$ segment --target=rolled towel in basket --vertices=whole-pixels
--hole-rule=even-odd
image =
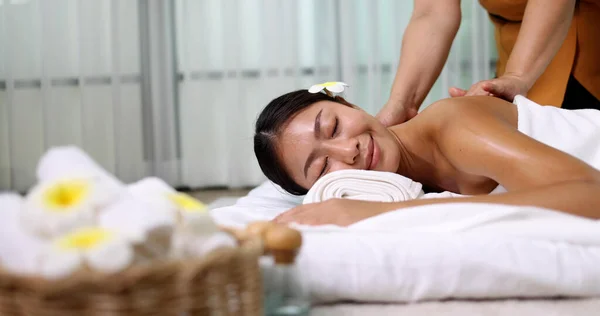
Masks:
[[[395,173],[365,170],[340,170],[328,174],[320,178],[311,188],[304,199],[303,204],[319,202],[334,198],[343,198],[368,201],[391,202],[397,202],[416,199],[423,195],[422,186],[421,184],[410,179]]]

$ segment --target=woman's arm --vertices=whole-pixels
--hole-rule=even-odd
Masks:
[[[387,126],[399,124],[415,116],[422,102],[440,73],[447,58],[454,38],[460,25],[461,14],[460,7],[460,0],[415,0],[413,13],[409,23],[404,33],[399,64],[388,102],[377,116]]]
[[[579,180],[574,180],[555,184],[499,194],[487,195],[468,197],[415,200],[404,202],[401,207],[408,207],[428,204],[451,203],[462,203],[466,202],[475,203],[487,203],[526,206],[533,206],[556,210],[575,215],[595,219],[600,219],[600,185],[597,181]]]
[[[348,226],[361,220],[387,212],[404,208],[435,204],[454,203],[486,203],[525,206],[535,206],[560,211],[579,216],[600,220],[600,183],[593,181],[576,180],[540,187],[492,195],[487,195],[468,197],[421,199],[402,202],[372,202],[343,199],[333,199],[318,203],[301,205],[278,216],[274,221],[281,223],[296,223],[308,225],[320,225],[333,224],[341,226]]]
[[[498,79],[487,80],[474,84],[468,91],[451,90],[453,96],[487,95],[489,93],[510,101],[518,94],[525,95],[544,71],[561,46],[566,37],[573,17],[576,0],[528,0],[519,33],[514,47],[507,62],[505,73]]]

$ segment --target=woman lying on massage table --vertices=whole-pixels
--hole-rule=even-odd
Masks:
[[[538,206],[596,219],[600,217],[600,171],[569,154],[544,144],[518,131],[518,109],[516,105],[493,97],[470,97],[445,99],[432,104],[413,119],[405,123],[387,128],[366,112],[339,97],[299,90],[284,95],[270,102],[257,119],[254,140],[254,149],[261,169],[268,178],[292,194],[302,195],[324,174],[341,169],[359,169],[395,172],[421,183],[432,191],[445,191],[474,196],[445,199],[424,199],[395,203],[373,202],[339,199],[299,206],[279,216],[276,221],[314,225],[327,224],[348,225],[381,213],[402,208],[437,203],[467,202]],[[506,193],[487,195],[499,185],[505,187]],[[551,107],[543,107],[550,111],[569,111]],[[561,130],[548,130],[552,133],[561,134]],[[573,135],[574,139],[583,136]]]

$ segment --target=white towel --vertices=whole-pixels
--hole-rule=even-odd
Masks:
[[[592,109],[572,110],[563,109],[552,106],[542,106],[518,94],[513,101],[518,110],[518,130],[522,133],[531,137],[542,143],[567,153],[586,162],[595,168],[600,170],[600,111]],[[505,188],[498,186],[491,194],[506,192]]]
[[[302,281],[310,291],[314,301],[321,302],[350,301],[367,302],[405,302],[455,298],[495,298],[577,296],[600,296],[600,247],[514,237],[501,234],[474,233],[404,233],[401,229],[387,233],[354,232],[350,230],[345,232],[303,233],[303,246],[297,260],[297,268],[302,277]],[[485,206],[478,211],[486,212]]]
[[[0,265],[5,269],[15,273],[24,274],[36,272],[36,266],[40,255],[47,245],[47,242],[28,233],[23,229],[19,227],[19,216],[23,206],[24,200],[20,195],[12,193],[0,193]]]
[[[396,173],[365,170],[340,170],[328,174],[320,178],[312,187],[304,198],[303,204],[322,202],[334,198],[344,198],[357,200],[383,202],[399,202],[422,198],[437,198],[461,196],[450,192],[424,194],[422,190],[422,184]]]
[[[315,300],[325,302],[343,300],[386,302],[402,302],[454,298],[491,298],[569,296],[600,296],[600,270],[597,264],[600,260],[600,227],[598,222],[564,213],[532,207],[471,203],[437,204],[401,209],[376,216],[354,224],[346,228],[329,225],[310,227],[298,227],[303,233],[303,246],[297,261],[298,268],[303,277],[303,281]]]
[[[320,202],[333,198],[345,198],[358,200],[388,202],[396,202],[416,199],[423,194],[422,185],[410,179],[394,173],[363,170],[339,170],[341,171],[332,172],[320,178],[311,188],[304,199],[303,204]]]

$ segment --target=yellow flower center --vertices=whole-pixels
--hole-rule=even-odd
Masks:
[[[65,250],[70,250],[74,249],[79,250],[87,250],[93,248],[106,242],[114,238],[114,233],[108,230],[101,228],[93,227],[91,228],[84,228],[76,231],[60,238],[57,242],[58,248]]]
[[[330,87],[335,85],[339,82],[324,82],[326,83],[321,84],[321,86],[326,87]]]
[[[191,212],[206,212],[206,206],[199,201],[186,194],[180,193],[174,193],[169,195],[169,199],[178,206],[181,210]]]
[[[91,187],[89,182],[84,180],[67,180],[58,182],[46,190],[43,200],[45,205],[52,210],[60,212],[68,211],[70,207],[76,206],[86,199],[91,191]]]

